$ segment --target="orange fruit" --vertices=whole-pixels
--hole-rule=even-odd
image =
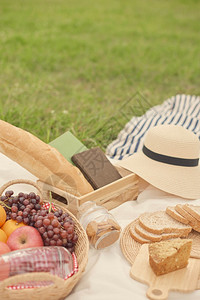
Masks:
[[[6,243],[8,237],[7,236],[5,232],[1,229],[0,230],[0,241]]]
[[[23,222],[19,223],[17,223],[17,221],[11,219],[7,221],[6,221],[2,227],[1,228],[6,234],[8,238],[12,232],[16,229],[22,226],[26,226]]]
[[[6,213],[4,208],[2,208],[4,207],[0,205],[0,227],[5,223],[6,219]]]

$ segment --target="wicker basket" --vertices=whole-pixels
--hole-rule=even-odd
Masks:
[[[51,300],[64,299],[69,294],[80,279],[84,271],[87,264],[88,258],[89,244],[87,236],[83,228],[79,222],[74,216],[74,215],[67,210],[65,205],[55,200],[54,199],[54,204],[56,208],[61,208],[65,212],[69,213],[75,223],[75,230],[78,236],[78,240],[75,249],[75,254],[77,259],[78,265],[78,272],[71,277],[66,280],[64,280],[57,276],[52,275],[48,273],[43,272],[37,273],[31,273],[13,276],[0,282],[0,299],[3,300],[13,299],[18,300]],[[7,287],[20,283],[31,282],[37,282],[41,280],[44,281],[49,281],[53,284],[43,287],[39,287],[35,288],[14,290]],[[42,197],[42,192],[35,182],[28,180],[13,180],[3,185],[0,189],[0,197],[5,190],[10,186],[14,184],[25,183],[34,186],[38,190],[38,194]],[[42,200],[47,203],[47,198],[46,200]]]

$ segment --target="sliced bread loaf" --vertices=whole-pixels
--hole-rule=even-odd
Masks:
[[[180,222],[185,224],[189,224],[189,220],[183,216],[178,212],[176,210],[174,206],[172,207],[173,206],[168,206],[166,209],[166,213],[172,217],[173,218]]]
[[[135,225],[135,232],[143,238],[150,240],[152,242],[158,242],[158,241],[170,239],[175,238],[182,236],[182,234],[178,232],[169,233],[165,233],[159,234],[152,233],[146,230],[142,227],[141,227],[139,223]]]
[[[176,239],[172,239],[167,241],[163,241],[155,243],[149,244],[149,263],[153,270],[156,275],[160,275],[168,273],[175,270],[183,268],[187,266],[189,257],[190,255],[192,244],[192,240],[190,239],[182,239],[178,238]]]
[[[175,210],[179,213],[184,217],[187,219],[188,219],[190,225],[191,224],[195,224],[197,220],[196,219],[196,218],[191,215],[184,207],[184,205],[179,204],[175,206]]]
[[[188,237],[187,236],[192,229],[192,227],[191,226],[187,224],[183,224],[169,216],[165,211],[157,211],[155,212],[151,212],[140,215],[139,220],[139,224],[145,229],[150,232],[158,234],[175,232],[180,233],[181,237],[182,236]]]
[[[195,216],[189,213],[190,209],[188,209],[188,205],[176,205],[175,208],[177,211],[178,212],[183,216],[189,220],[189,224],[192,228],[194,230],[198,232],[200,232],[200,221],[199,221],[194,217]]]
[[[200,206],[190,205],[191,204],[187,204],[183,205],[183,207],[186,211],[200,222]]]
[[[185,209],[185,211],[189,213],[194,219],[194,221],[192,222],[190,222],[190,224],[195,231],[200,232],[200,222],[198,218],[199,218],[198,214],[198,210],[199,206],[189,205],[190,204],[185,204],[184,206],[183,204],[183,209]]]
[[[133,239],[138,242],[142,244],[146,243],[150,243],[151,241],[151,240],[144,238],[135,231],[135,227],[139,222],[139,220],[136,220],[130,227],[130,234]]]
[[[195,223],[197,224],[192,224],[193,231],[194,230],[198,232],[200,232],[200,223]]]

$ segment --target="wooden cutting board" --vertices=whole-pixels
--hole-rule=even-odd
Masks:
[[[174,290],[182,292],[189,292],[193,291],[197,288],[200,271],[200,259],[189,258],[189,262],[187,267],[164,275],[158,276],[155,275],[149,264],[148,244],[143,244],[140,249],[138,254],[134,262],[130,272],[130,276],[134,279],[144,283],[148,284],[149,287],[146,294],[149,299],[156,300],[164,300],[168,298],[168,294],[170,290]]]

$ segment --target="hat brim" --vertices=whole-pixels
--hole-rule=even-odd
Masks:
[[[185,198],[190,199],[196,199],[200,198],[200,166],[194,167],[187,167],[177,166],[160,162],[154,160],[149,158],[141,151],[141,152],[136,153],[129,157],[117,163],[121,166],[133,172],[145,180],[149,183],[157,188],[166,192],[172,194]]]

